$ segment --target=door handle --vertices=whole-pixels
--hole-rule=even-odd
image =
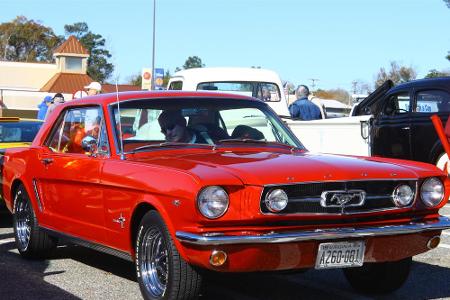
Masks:
[[[41,161],[44,165],[48,165],[52,163],[53,163],[53,158],[45,158],[41,159]]]
[[[409,130],[411,128],[408,126],[406,127],[402,127],[401,129],[405,130]]]

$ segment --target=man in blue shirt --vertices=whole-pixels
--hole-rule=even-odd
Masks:
[[[319,107],[313,103],[308,99],[309,94],[309,90],[307,86],[303,85],[299,85],[296,92],[297,100],[290,105],[289,110],[292,118],[299,118],[302,120],[312,120],[321,119],[321,113]]]

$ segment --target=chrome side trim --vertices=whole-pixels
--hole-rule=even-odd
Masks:
[[[89,241],[70,235],[44,227],[40,226],[40,230],[41,229],[46,232],[50,235],[59,238],[63,239],[66,241],[85,247],[101,252],[115,256],[125,260],[133,262],[133,260],[130,254],[126,252],[115,249],[93,242]]]
[[[36,179],[33,179],[32,181],[34,193],[35,193],[35,196],[37,200],[39,210],[42,212],[43,211],[43,207],[39,194],[38,190],[37,183]]]
[[[436,221],[422,222],[411,222],[406,224],[356,228],[352,227],[345,228],[321,229],[307,231],[287,232],[283,232],[279,233],[271,232],[264,234],[256,235],[226,235],[222,233],[216,233],[198,234],[179,231],[176,232],[176,238],[181,242],[192,244],[205,246],[231,244],[255,244],[278,243],[285,243],[309,241],[313,241],[330,240],[352,238],[359,238],[383,236],[400,235],[417,233],[431,231],[445,230],[450,228],[450,219],[441,215]]]

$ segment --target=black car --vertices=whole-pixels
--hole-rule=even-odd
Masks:
[[[433,114],[437,114],[445,126],[450,112],[450,76],[441,78],[436,78],[417,80],[394,86],[393,82],[389,80],[356,106],[353,111],[352,116],[373,114],[371,121],[369,135],[372,155],[415,160],[435,164],[442,168],[447,158],[430,118]]]

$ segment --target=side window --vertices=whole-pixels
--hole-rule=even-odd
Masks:
[[[416,106],[414,110],[415,112],[424,113],[448,112],[450,112],[450,94],[444,91],[440,90],[426,90],[424,91],[418,91],[416,100],[417,98]]]
[[[258,98],[266,102],[279,102],[281,98],[280,91],[277,85],[273,83],[261,83],[258,89],[257,94],[257,98]]]
[[[410,104],[410,97],[408,92],[403,92],[401,93],[392,95],[389,97],[384,110],[385,114],[390,115],[394,115],[401,114],[409,112]]]
[[[86,153],[82,148],[82,142],[83,138],[89,135],[95,138],[100,152],[105,153],[103,152],[109,153],[109,146],[107,143],[105,126],[100,109],[97,107],[90,107],[86,108],[76,108],[67,110],[62,120],[57,124],[56,129],[48,141],[48,147],[55,152],[66,153]],[[103,144],[99,144],[100,141]]]
[[[183,82],[181,81],[174,81],[170,83],[168,90],[182,90]]]

